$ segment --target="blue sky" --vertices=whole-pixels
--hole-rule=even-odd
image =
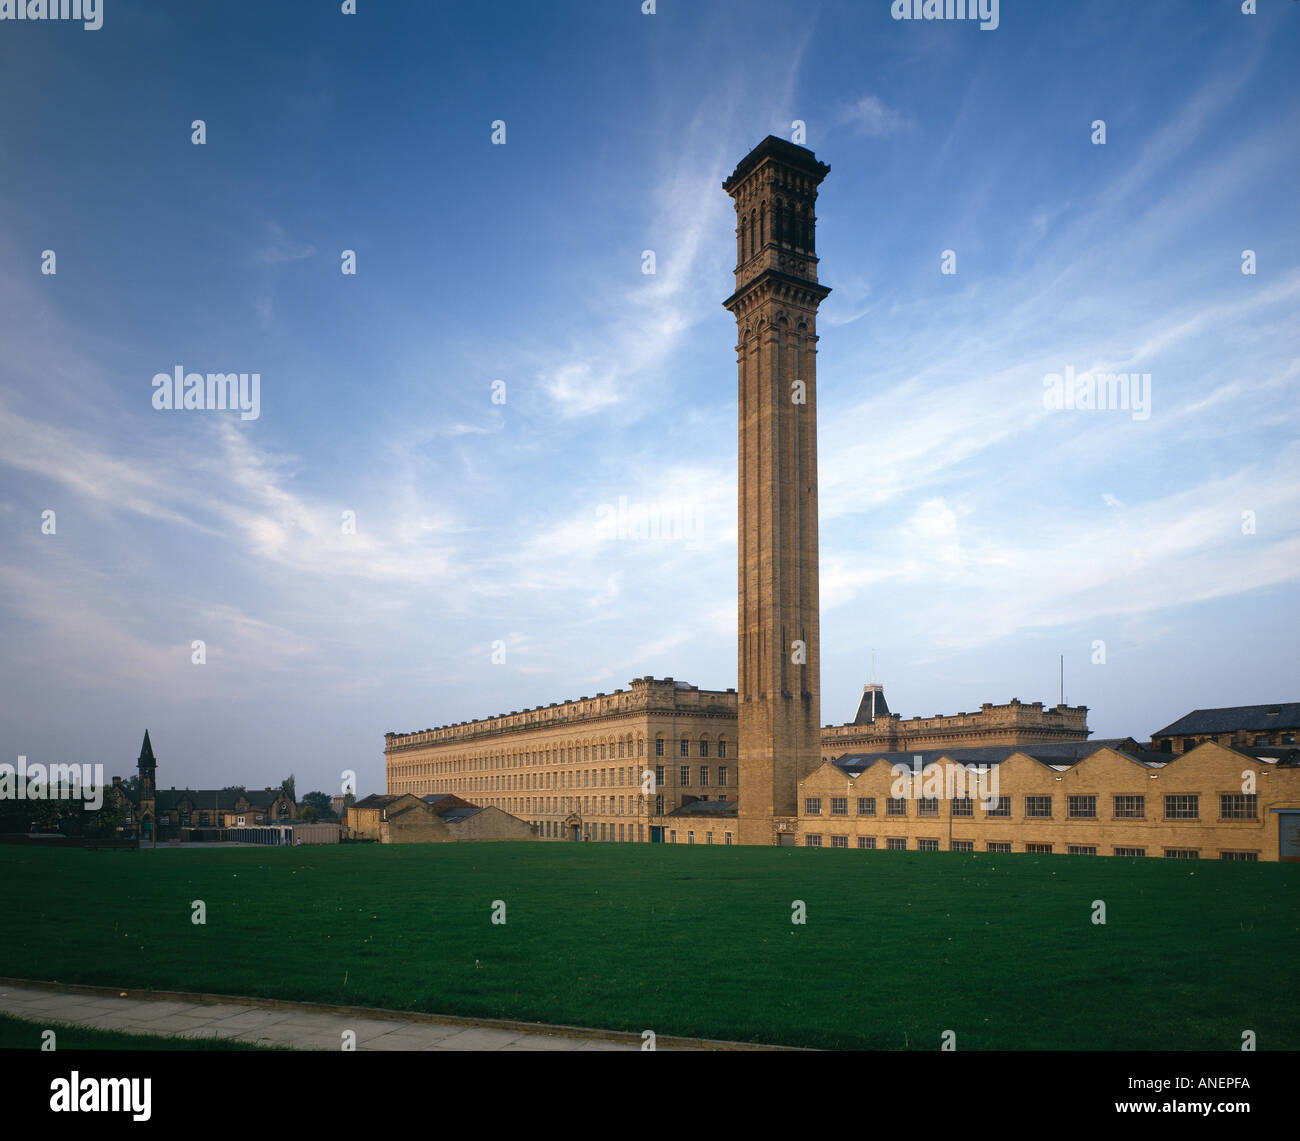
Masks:
[[[0,21],[0,740],[6,760],[97,762],[125,774],[149,726],[165,786],[296,782],[333,791],[352,768],[363,792],[383,788],[382,736],[615,689],[646,673],[719,689],[736,685],[736,405],[731,204],[719,183],[761,138],[806,123],[806,144],[832,167],[818,204],[821,277],[834,291],[820,311],[819,392],[823,722],[851,718],[874,648],[891,707],[907,716],[976,709],[982,701],[1056,701],[1061,653],[1068,701],[1088,705],[1095,735],[1147,735],[1193,707],[1295,699],[1300,562],[1300,238],[1296,223],[1299,4],[1262,0],[1254,17],[1229,1],[1002,3],[996,31],[969,23],[893,21],[886,1],[663,0],[646,16],[637,0],[407,5],[361,0],[353,17],[334,4],[104,1],[103,27]],[[155,411],[151,378],[176,368],[261,374],[261,414]],[[1151,412],[1045,409],[1043,377],[1069,369],[1150,374]],[[601,523],[620,498],[694,521],[685,540],[620,539]],[[207,145],[191,145],[192,120],[207,122]]]

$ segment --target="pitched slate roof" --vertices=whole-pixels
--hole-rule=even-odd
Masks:
[[[1195,710],[1153,734],[1153,737],[1195,734],[1225,733],[1239,729],[1250,732],[1300,728],[1300,701],[1268,705],[1257,705]]]
[[[242,795],[249,803],[251,811],[269,808],[281,794],[281,789],[261,790],[249,790],[244,793],[233,790],[212,790],[169,789],[156,791],[155,800],[158,810],[171,810],[177,808],[181,802],[188,799],[197,811],[233,811]]]
[[[417,808],[427,807],[446,824],[453,824],[483,811],[482,806],[475,805],[453,794],[427,794],[418,798],[417,802],[404,805],[389,814],[390,819]],[[375,794],[358,804],[368,807],[384,807],[411,794],[403,794],[387,796]]]
[[[398,795],[380,794],[371,794],[363,799],[355,802],[352,807],[362,809],[380,808],[385,807],[399,798]]]
[[[446,819],[448,814],[455,810],[468,808],[478,812],[479,807],[453,794],[443,793],[445,794],[429,794],[419,798],[431,806],[436,814]]]

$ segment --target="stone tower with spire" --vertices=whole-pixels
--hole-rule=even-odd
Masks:
[[[157,764],[153,751],[148,730],[146,729],[138,762],[139,790],[139,815],[142,831],[142,838],[153,838],[156,822],[156,772]]]
[[[770,135],[745,157],[722,186],[736,204],[738,246],[734,292],[723,304],[736,317],[739,395],[738,614],[738,764],[740,772],[739,843],[766,845],[797,842],[798,782],[820,764],[819,603],[816,396],[816,309],[831,290],[818,283],[814,209],[819,186],[830,169],[807,149]]]

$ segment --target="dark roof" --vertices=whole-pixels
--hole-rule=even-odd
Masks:
[[[1300,763],[1300,748],[1294,745],[1274,746],[1253,746],[1248,743],[1234,746],[1224,746],[1241,755],[1261,760],[1271,760],[1283,767],[1290,767]],[[1166,754],[1160,753],[1152,754],[1174,763],[1189,755],[1191,751],[1180,754]]]
[[[1224,733],[1240,729],[1248,732],[1300,728],[1300,701],[1268,705],[1258,705],[1195,710],[1153,734],[1154,737],[1201,733]]]
[[[146,728],[143,740],[141,752],[138,762],[139,767],[156,767],[156,762],[152,748],[148,730]]]
[[[734,800],[693,800],[685,803],[666,815],[673,817],[736,817],[738,801]]]
[[[428,809],[445,823],[452,824],[461,821],[482,811],[482,807],[473,804],[453,794],[427,794],[389,813],[389,818],[395,817],[417,808]],[[360,802],[365,807],[384,807],[413,794],[385,795],[376,794],[366,798],[367,802]]]
[[[875,682],[865,686],[860,703],[852,724],[859,725],[865,725],[872,724],[877,717],[888,717],[890,713],[883,691],[883,687]]]
[[[361,809],[380,808],[385,807],[400,798],[398,795],[380,794],[371,794],[363,799],[354,803],[352,807]]]
[[[446,819],[449,813],[456,810],[469,808],[478,811],[479,807],[453,794],[430,794],[420,798],[432,807],[434,813]]]
[[[233,811],[242,795],[249,803],[251,810],[268,808],[281,795],[282,789],[262,790],[249,790],[244,793],[233,790],[222,790],[160,789],[155,792],[156,807],[159,811],[176,809],[182,801],[188,799],[197,811]]]
[[[1004,746],[987,746],[947,749],[930,749],[875,753],[852,753],[837,758],[832,762],[845,773],[854,774],[864,771],[878,761],[890,766],[901,765],[908,768],[915,768],[914,758],[920,756],[922,768],[944,757],[963,765],[982,765],[999,764],[1014,754],[1025,754],[1045,764],[1074,764],[1103,748],[1111,748],[1143,763],[1161,763],[1169,758],[1144,750],[1129,738],[1096,740],[1087,742],[1051,742]]]
[[[723,189],[728,192],[764,159],[771,156],[810,175],[820,182],[830,170],[829,165],[819,162],[811,150],[770,134],[741,160],[731,175],[723,184]]]

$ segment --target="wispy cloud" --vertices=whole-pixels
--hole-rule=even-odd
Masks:
[[[838,124],[850,128],[860,135],[871,138],[885,138],[897,132],[910,128],[913,124],[902,112],[887,105],[879,96],[869,94],[841,107],[837,115]]]

